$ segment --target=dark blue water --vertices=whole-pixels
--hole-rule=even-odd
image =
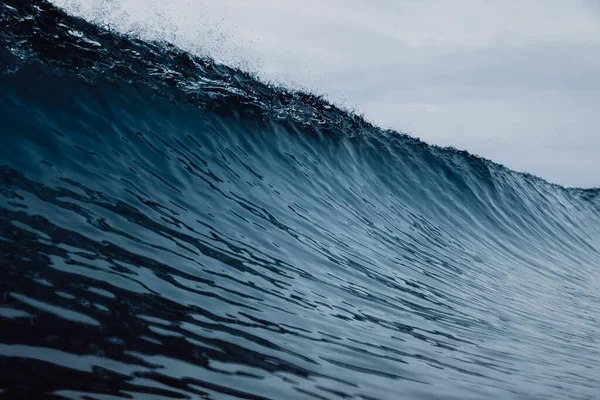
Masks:
[[[0,395],[7,398],[118,399],[600,399],[600,204],[598,190],[566,189],[456,150],[432,147],[408,136],[381,130],[313,96],[264,85],[245,73],[185,53],[167,45],[123,37],[69,16],[43,1],[3,0],[0,7]]]

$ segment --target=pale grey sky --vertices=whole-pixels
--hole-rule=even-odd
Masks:
[[[409,133],[429,143],[454,146],[499,162],[513,169],[533,173],[555,183],[571,186],[600,186],[600,43],[600,3],[596,0],[454,0],[307,0],[300,2],[283,0],[51,0],[73,13],[149,39],[166,39],[192,52],[211,56],[222,62],[256,72],[264,79],[325,95],[333,102],[354,109],[378,125]]]

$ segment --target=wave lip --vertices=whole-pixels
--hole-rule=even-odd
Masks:
[[[597,190],[566,189],[460,151],[432,147],[407,136],[380,129],[311,95],[269,86],[240,71],[189,55],[165,43],[149,43],[115,34],[68,15],[44,1],[20,2],[9,0],[0,5],[0,21],[7,27],[0,35],[0,142],[0,388],[8,397],[103,398],[355,398],[360,399],[443,398],[592,398],[597,392],[600,349],[595,338],[600,308],[598,277],[600,233]]]

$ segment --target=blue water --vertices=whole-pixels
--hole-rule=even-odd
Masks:
[[[405,135],[382,130],[313,96],[266,85],[241,72],[185,53],[169,45],[122,37],[65,14],[44,1],[2,0],[0,8],[0,397],[35,399],[527,399],[600,399],[600,196],[598,190],[567,189],[457,150],[433,147]]]

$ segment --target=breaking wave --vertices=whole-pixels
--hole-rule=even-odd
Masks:
[[[6,0],[0,4],[0,268],[0,393],[9,397],[95,399],[123,398],[278,399],[483,399],[592,399],[600,393],[600,219],[598,190],[567,189],[451,148],[433,147],[408,136],[381,129],[312,95],[264,84],[244,72],[191,55],[165,43],[153,43],[115,34],[64,13],[45,1]]]

